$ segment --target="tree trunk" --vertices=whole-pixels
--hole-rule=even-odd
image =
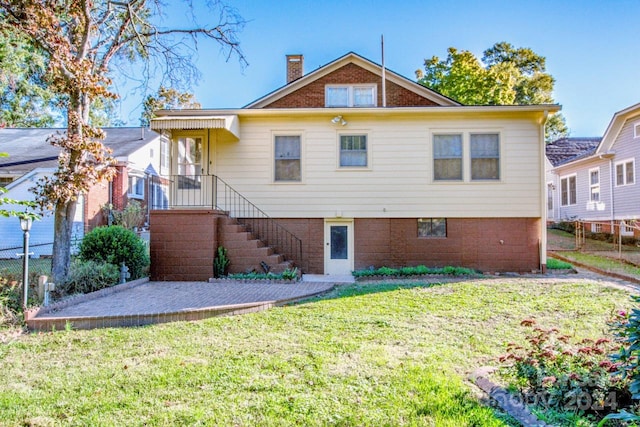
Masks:
[[[77,201],[70,201],[65,203],[60,203],[56,206],[54,218],[54,237],[52,267],[52,282],[61,284],[65,282],[68,276],[69,272],[71,256],[71,243],[73,227],[73,221],[75,214]]]

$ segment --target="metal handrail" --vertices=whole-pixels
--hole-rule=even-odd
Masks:
[[[167,207],[195,207],[216,209],[224,212],[246,227],[255,237],[298,266],[302,266],[302,241],[296,236],[216,175],[173,175],[166,177],[170,182],[170,195]]]

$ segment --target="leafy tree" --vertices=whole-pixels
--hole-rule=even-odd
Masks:
[[[154,111],[161,109],[179,109],[186,108],[197,109],[201,108],[201,104],[196,100],[194,94],[187,92],[182,92],[176,89],[160,86],[156,96],[152,95],[147,96],[143,104],[144,109],[140,119],[141,125],[142,126],[148,127],[152,118],[154,117]]]
[[[417,69],[416,74],[419,83],[467,105],[523,105],[555,103],[552,95],[555,79],[546,70],[546,59],[529,48],[516,48],[508,42],[500,42],[484,51],[482,59],[478,59],[473,53],[465,50],[460,51],[453,47],[449,47],[447,58],[442,60],[436,56],[424,61],[424,71]],[[548,142],[567,135],[568,131],[564,117],[560,113],[550,117],[547,123],[545,137]]]
[[[59,113],[56,108],[56,95],[49,89],[43,79],[46,71],[45,58],[41,52],[27,39],[18,33],[13,33],[7,29],[0,27],[0,124],[12,127],[45,127],[53,125]],[[2,13],[0,19],[3,19]]]
[[[109,77],[116,68],[121,71],[126,64],[142,63],[141,72],[149,80],[156,70],[175,86],[188,83],[199,76],[192,60],[199,38],[214,40],[227,50],[227,58],[236,53],[242,62],[246,62],[240,51],[236,35],[244,23],[233,9],[218,1],[206,2],[210,10],[204,15],[208,18],[219,17],[219,23],[205,26],[197,24],[193,1],[181,2],[175,6],[191,10],[189,27],[162,27],[165,2],[146,0],[56,0],[0,0],[0,29],[22,37],[43,54],[47,86],[61,100],[67,123],[66,132],[51,138],[50,142],[61,149],[58,168],[52,177],[42,181],[39,186],[39,201],[42,207],[55,208],[52,272],[53,280],[62,284],[69,271],[72,223],[79,194],[85,192],[97,181],[110,178],[114,175],[113,160],[109,151],[102,143],[104,133],[90,124],[91,106],[98,99],[115,99],[116,95],[110,90],[111,82]]]

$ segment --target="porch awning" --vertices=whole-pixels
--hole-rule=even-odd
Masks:
[[[224,116],[166,116],[153,118],[151,121],[151,129],[156,130],[189,130],[212,129],[225,129],[235,140],[239,140],[239,132],[238,119],[237,115],[226,115]]]

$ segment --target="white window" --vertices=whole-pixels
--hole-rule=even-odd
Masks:
[[[594,202],[600,202],[600,185],[599,172],[600,172],[599,168],[589,169],[590,197],[589,201]]]
[[[602,223],[591,223],[591,232],[596,233],[601,233],[603,228]]]
[[[548,210],[552,210],[553,208],[553,192],[554,188],[553,183],[552,184],[551,182],[547,184],[547,204]]]
[[[446,218],[418,218],[418,237],[446,237],[447,235]]]
[[[170,143],[169,139],[162,136],[160,143],[160,172],[162,175],[166,175],[170,174]]]
[[[625,220],[621,230],[621,234],[627,236],[633,236],[634,234],[634,227],[635,221],[633,220]]]
[[[576,175],[572,175],[570,176],[562,177],[560,181],[561,183],[561,205],[564,206],[574,205],[577,203],[576,196]]]
[[[301,139],[300,135],[277,135],[275,138],[275,150],[274,154],[275,162],[275,167],[274,180],[277,182],[290,182],[301,181]]]
[[[167,193],[168,195],[168,190],[167,186],[161,184],[153,181],[152,186],[152,191],[151,195],[152,195],[151,205],[153,209],[168,209],[168,200]]]
[[[334,85],[326,86],[325,91],[325,103],[326,107],[375,107],[377,103],[377,97],[376,84],[372,85]]]
[[[640,122],[636,123],[635,123],[633,127],[634,127],[634,138],[640,138]]]
[[[634,183],[635,179],[634,168],[634,160],[630,159],[615,164],[616,178],[616,186],[630,185]]]
[[[340,156],[339,163],[340,167],[367,167],[367,135],[340,135]]]
[[[499,165],[500,161],[499,148],[499,135],[496,133],[484,133],[480,134],[470,134],[471,175],[471,180],[497,180],[500,178]]]
[[[128,191],[128,197],[141,199],[144,198],[144,190],[146,181],[143,177],[135,175],[128,175],[128,182],[129,186]]]
[[[433,136],[433,158],[434,180],[463,180],[462,167],[462,134],[438,134]]]

